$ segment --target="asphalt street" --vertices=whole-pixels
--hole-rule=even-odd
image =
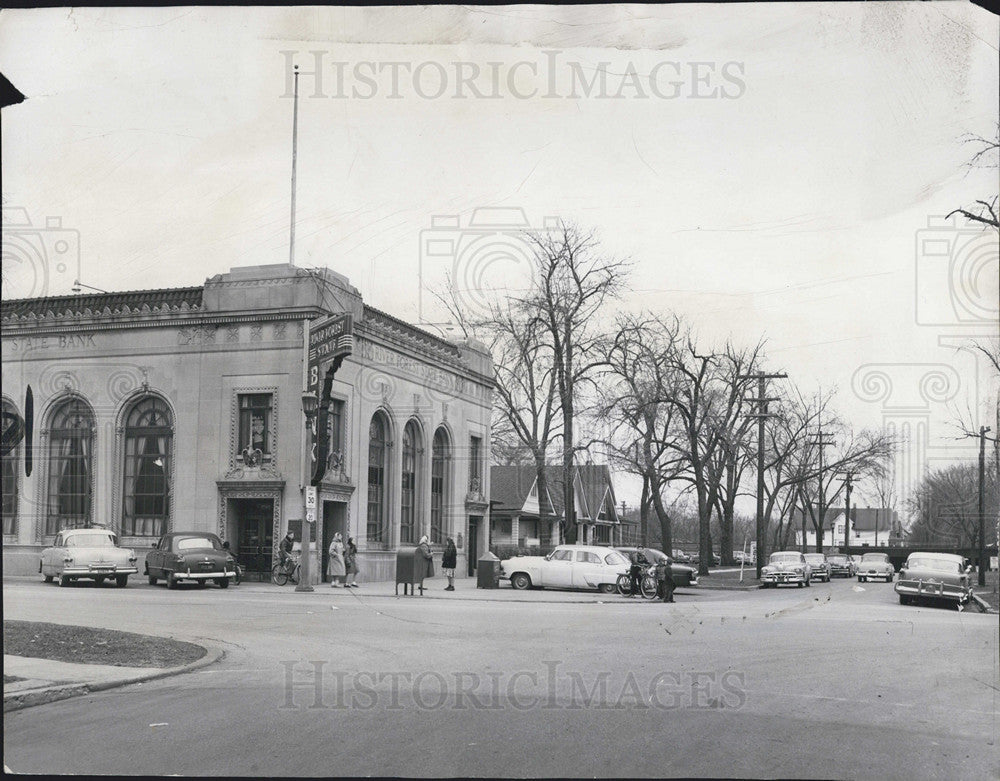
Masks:
[[[890,584],[837,581],[810,587],[738,592],[683,589],[674,605],[611,597],[590,604],[374,598],[357,592],[304,594],[267,585],[174,591],[132,583],[127,589],[59,588],[31,579],[9,579],[2,590],[5,618],[106,627],[193,640],[208,639],[227,648],[223,661],[199,671],[5,714],[4,762],[13,772],[182,775],[675,776],[954,779],[1000,778],[998,616],[899,604]]]

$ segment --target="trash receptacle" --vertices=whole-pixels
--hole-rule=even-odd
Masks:
[[[418,585],[422,588],[422,575],[417,575],[417,561],[416,554],[417,548],[413,546],[398,548],[396,555],[396,563],[395,592],[398,596],[398,587],[401,582],[404,586],[404,595],[407,594],[407,585],[411,596],[414,592],[414,586]]]
[[[490,589],[494,589],[499,587],[500,572],[500,559],[488,551],[477,561],[477,588]]]

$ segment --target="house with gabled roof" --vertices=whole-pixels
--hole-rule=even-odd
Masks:
[[[491,484],[490,507],[491,527],[490,540],[493,545],[516,545],[520,547],[537,547],[560,544],[563,540],[560,531],[560,521],[564,518],[563,473],[560,466],[546,466],[547,491],[543,497],[539,493],[537,469],[533,466],[491,466]],[[574,494],[576,522],[581,526],[578,542],[592,544],[621,544],[621,525],[610,470],[606,465],[587,464],[574,466]]]
[[[890,544],[890,539],[897,542],[902,533],[899,517],[897,511],[887,508],[857,507],[851,508],[848,534],[851,545],[870,546]],[[824,513],[823,534],[824,548],[843,545],[845,529],[845,508],[827,508]],[[806,547],[814,549],[817,543],[812,517],[807,514],[805,540]],[[796,511],[792,518],[796,531],[796,545],[802,545],[802,511]]]

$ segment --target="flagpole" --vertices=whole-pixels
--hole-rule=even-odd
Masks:
[[[292,151],[291,194],[290,235],[290,265],[295,266],[295,227],[296,191],[297,145],[298,88],[298,82],[299,76],[298,65],[294,65],[293,128]]]

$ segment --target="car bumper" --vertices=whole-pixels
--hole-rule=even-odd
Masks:
[[[763,574],[761,578],[761,582],[778,584],[789,583],[805,583],[805,574],[783,573],[777,573],[775,574]]]
[[[971,598],[971,591],[961,586],[933,581],[927,582],[919,580],[899,580],[894,587],[897,594],[911,596],[946,599],[964,603]]]
[[[857,574],[859,577],[870,578],[887,579],[891,577],[891,574],[887,572],[877,571],[858,571]]]
[[[235,571],[225,570],[220,571],[200,572],[183,571],[171,573],[174,580],[205,580],[235,577]]]
[[[124,575],[137,574],[139,570],[133,566],[122,567],[114,566],[103,567],[93,566],[91,567],[67,567],[63,569],[62,575],[72,577],[90,577]]]

